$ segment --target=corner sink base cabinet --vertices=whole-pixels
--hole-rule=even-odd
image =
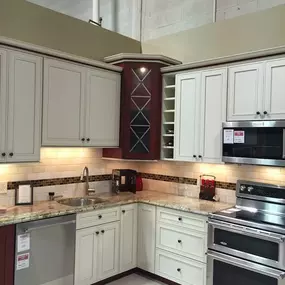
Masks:
[[[207,230],[206,217],[202,216],[141,203],[127,205],[77,214],[76,252],[75,271],[75,285],[90,285],[102,281],[128,271],[137,268],[150,273],[154,276],[184,285],[206,285],[206,270]]]

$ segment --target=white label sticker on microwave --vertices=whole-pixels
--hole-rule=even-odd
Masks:
[[[245,132],[243,131],[234,131],[234,143],[241,144],[245,143]]]
[[[234,130],[232,129],[224,129],[224,144],[233,144],[234,142]]]
[[[29,268],[30,253],[27,253],[23,254],[17,255],[17,270],[20,270],[24,269]]]
[[[18,252],[21,252],[30,250],[30,234],[28,233],[24,234],[22,234],[17,236],[17,248]]]

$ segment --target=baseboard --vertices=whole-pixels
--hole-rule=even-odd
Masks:
[[[92,285],[104,285],[112,282],[117,280],[135,273],[144,277],[147,277],[153,280],[159,281],[169,285],[179,285],[179,284],[164,278],[155,274],[151,273],[139,268],[135,268],[130,270],[119,274],[111,277],[107,279],[100,281]]]

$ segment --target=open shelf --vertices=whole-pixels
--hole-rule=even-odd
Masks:
[[[174,147],[172,146],[164,146],[161,148],[168,149],[174,149]]]
[[[163,134],[163,137],[174,137],[174,134]]]
[[[167,85],[163,88],[168,89],[174,89],[175,87],[175,85]]]
[[[174,101],[175,99],[175,97],[169,97],[164,99],[166,101]]]
[[[174,113],[176,111],[173,109],[169,110],[164,110],[165,113]]]

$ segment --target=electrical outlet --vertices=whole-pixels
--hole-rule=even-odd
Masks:
[[[0,182],[0,194],[6,194],[7,192],[7,182]]]

